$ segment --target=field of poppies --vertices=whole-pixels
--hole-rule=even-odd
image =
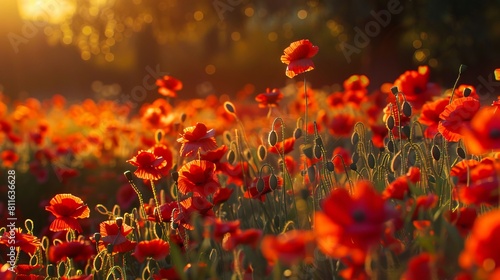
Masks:
[[[473,86],[460,83],[460,74],[467,68],[461,65],[454,88],[443,88],[429,79],[431,68],[424,65],[404,72],[392,82],[377,85],[378,90],[369,93],[370,78],[364,75],[351,75],[337,92],[326,92],[307,82],[307,75],[314,75],[314,57],[320,49],[307,39],[291,43],[280,55],[291,83],[282,87],[261,91],[246,87],[232,97],[211,95],[202,99],[181,100],[176,98],[184,83],[169,75],[157,80],[157,99],[135,110],[130,104],[106,100],[88,100],[72,105],[61,95],[55,95],[49,100],[10,100],[0,94],[0,134],[2,181],[0,185],[0,215],[3,221],[0,233],[0,279],[437,279],[500,279],[500,242],[500,212],[497,208],[500,198],[500,113],[500,99],[486,104]]]

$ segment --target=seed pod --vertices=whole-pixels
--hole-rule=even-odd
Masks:
[[[326,163],[326,166],[327,170],[331,172],[334,171],[335,167],[334,169],[334,165],[333,162],[329,161]]]
[[[391,89],[392,94],[397,95],[399,92],[399,90],[397,86],[393,86]]]
[[[464,97],[469,97],[471,93],[471,89],[467,87],[467,88],[464,89],[463,94]]]
[[[269,178],[269,185],[272,190],[275,190],[278,186],[278,177],[277,179],[276,175],[272,174],[271,175]]]
[[[120,228],[121,228],[123,224],[123,217],[116,217],[115,220],[115,222],[119,229]],[[156,207],[158,207],[157,205]]]
[[[295,139],[299,139],[302,135],[302,129],[297,127],[296,129],[295,129],[293,134]]]
[[[234,164],[234,163],[236,159],[236,155],[235,151],[231,149],[231,150],[228,151],[227,156],[227,160],[230,164]]]
[[[265,187],[265,183],[262,177],[259,177],[259,178],[257,182],[256,186],[258,193],[262,193],[263,192]]]
[[[125,177],[126,177],[129,182],[133,181],[132,172],[129,170],[128,170],[124,172]]]
[[[352,161],[353,163],[357,163],[359,159],[359,154],[356,152],[354,152],[352,156]]]
[[[387,149],[388,147],[389,152],[394,153],[395,149],[394,143],[393,140],[389,140],[387,144]]]
[[[433,175],[429,175],[428,177],[428,181],[431,183],[436,183],[436,180],[434,176]]]
[[[320,146],[318,145],[314,145],[314,155],[316,159],[320,159],[322,156],[322,151]]]
[[[402,106],[402,110],[403,114],[407,117],[411,117],[412,113],[412,108],[410,104],[406,101],[404,101]]]
[[[323,146],[323,142],[321,137],[316,137],[315,140],[315,144],[322,147]]]
[[[441,152],[438,146],[437,145],[433,145],[432,149],[431,150],[431,154],[434,160],[438,161],[440,158]]]
[[[356,163],[351,163],[350,165],[350,169],[354,171],[358,170],[357,169],[357,167]]]
[[[224,131],[223,134],[223,138],[228,142],[226,143],[231,143],[232,139],[231,134],[229,131]]]
[[[182,113],[181,116],[181,123],[184,123],[187,118],[187,115],[184,113]]]
[[[52,278],[53,277],[57,277],[57,274],[55,266],[53,264],[49,264],[47,267],[47,276]],[[97,257],[96,259],[98,259]]]
[[[464,159],[466,158],[466,154],[464,149],[461,147],[457,147],[457,151],[456,149],[457,154],[460,158]]]
[[[367,160],[368,164],[368,166],[372,169],[374,169],[376,163],[375,158],[375,157],[371,152],[368,156]]]
[[[394,128],[395,124],[395,120],[393,115],[390,115],[386,121],[386,125],[389,130],[392,130]]]
[[[171,175],[172,179],[176,182],[178,181],[179,175],[177,171],[173,170],[171,173]]]
[[[403,128],[402,126],[402,131],[405,136],[409,138],[411,137],[411,130],[410,126],[404,126]]]
[[[267,149],[263,146],[265,145],[259,145],[258,150],[258,157],[260,161],[264,161],[267,155]]]
[[[172,222],[171,220],[170,226],[172,230],[176,230],[179,226],[172,218]]]
[[[163,131],[159,129],[158,129],[155,134],[156,143],[160,143],[163,137]]]
[[[351,142],[354,146],[355,145],[357,144],[359,140],[359,136],[357,132],[353,132],[352,136],[351,137]]]
[[[96,243],[97,245],[101,239],[101,234],[96,232],[93,236]]]
[[[312,165],[308,167],[307,172],[309,179],[310,182],[315,182],[316,176],[315,177],[316,172],[315,165]]]
[[[312,159],[314,158],[313,149],[312,145],[308,144],[302,146],[302,152],[305,154],[307,158]]]
[[[275,146],[277,143],[278,138],[277,134],[275,130],[271,130],[268,136],[268,142],[270,146]]]
[[[252,154],[250,150],[249,149],[245,149],[244,154],[246,160],[249,161],[252,159]]]
[[[235,108],[233,104],[231,102],[227,101],[224,104],[224,108],[227,112],[231,114],[235,114]]]

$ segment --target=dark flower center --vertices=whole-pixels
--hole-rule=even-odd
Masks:
[[[366,217],[365,213],[361,210],[355,210],[352,215],[353,218],[355,222],[359,223],[363,222],[366,218]]]
[[[497,139],[500,138],[500,129],[496,128],[492,129],[491,129],[489,133],[489,137],[493,139]]]

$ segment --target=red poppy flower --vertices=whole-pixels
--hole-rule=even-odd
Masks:
[[[204,218],[207,217],[213,217],[214,213],[212,209],[213,208],[213,204],[209,202],[206,198],[197,193],[196,193],[191,197],[189,197],[180,202],[181,209],[177,211],[173,211],[172,221],[185,228],[191,230],[195,228],[191,224],[192,217],[195,215],[199,215]]]
[[[311,59],[314,56],[318,53],[319,47],[313,45],[310,41],[306,39],[301,39],[303,40],[296,41],[290,44],[291,45],[284,50],[284,55],[281,56],[281,60],[284,64],[288,65],[286,71],[286,77],[292,78],[297,75],[314,69],[314,64]]]
[[[194,126],[188,127],[183,130],[183,133],[180,138],[177,139],[177,142],[182,143],[180,150],[181,156],[185,157],[191,155],[200,149],[203,151],[207,151],[212,150],[217,148],[215,137],[215,130],[212,129],[208,130],[204,123],[198,123]]]
[[[358,181],[354,189],[354,194],[351,196],[347,190],[343,188],[334,189],[328,197],[323,202],[323,211],[315,213],[315,217],[314,231],[316,235],[319,248],[325,255],[336,258],[349,257],[356,263],[364,263],[366,254],[370,248],[379,242],[385,230],[386,222],[396,217],[396,212],[390,206],[375,190],[369,181]]]
[[[89,274],[91,275],[83,275],[67,276],[63,276],[62,275],[61,280],[92,280],[93,278],[93,274]]]
[[[239,245],[248,245],[254,248],[256,248],[262,236],[262,231],[257,229],[240,230],[234,233],[225,235],[222,242],[222,248],[227,251],[231,251]]]
[[[353,75],[345,80],[343,84],[344,89],[343,98],[345,104],[351,104],[357,107],[363,102],[367,100],[367,96],[368,92],[367,87],[369,84],[369,80],[367,76],[363,75]]]
[[[218,188],[216,192],[215,192],[213,196],[213,200],[212,200],[214,205],[219,205],[227,201],[231,196],[234,191],[234,189],[227,187],[223,187],[225,188]]]
[[[95,253],[95,247],[89,242],[72,241],[68,242],[63,242],[55,246],[51,246],[49,249],[49,260],[52,262],[57,262],[64,261],[69,258],[75,261],[85,261],[91,258]]]
[[[453,100],[451,104],[447,105],[444,110],[440,115],[441,121],[438,126],[438,129],[445,139],[451,142],[456,142],[462,138],[461,127],[468,126],[471,120],[480,108],[480,101],[472,97],[467,97],[465,98],[458,98]]]
[[[400,92],[404,93],[406,100],[410,103],[412,107],[415,111],[419,111],[426,102],[432,100],[433,97],[440,94],[440,88],[435,84],[428,82],[430,74],[428,66],[419,66],[417,71],[411,70],[412,71],[407,71],[398,77],[394,83],[394,86],[397,86]]]
[[[406,175],[410,181],[410,182],[414,183],[418,183],[420,181],[421,173],[420,168],[413,166],[409,168],[407,173],[406,174]]]
[[[88,206],[79,198],[70,194],[58,194],[50,200],[49,205],[44,208],[53,214],[56,218],[51,224],[49,229],[52,231],[74,230],[80,233],[83,232],[81,227],[77,220],[78,219],[88,218],[90,214],[90,210]]]
[[[149,150],[146,151],[142,150],[138,152],[138,154],[129,160],[127,162],[137,167],[137,169],[134,173],[137,177],[146,180],[159,180],[164,176],[168,174],[167,165],[167,161],[163,157],[155,155],[153,151]]]
[[[401,176],[397,178],[386,187],[382,193],[382,197],[385,199],[391,199],[404,200],[407,195],[408,195],[410,191],[409,184],[409,180],[407,176]]]
[[[178,204],[176,200],[172,202],[168,202],[160,205],[159,209],[161,214],[161,221],[166,222],[170,222],[171,220],[172,211],[176,208],[178,208]],[[148,218],[148,220],[153,221],[160,222],[159,215],[156,213],[155,208],[154,202],[152,203],[145,203],[144,205],[144,209],[146,214]]]
[[[465,185],[461,185],[457,186],[459,200],[466,204],[472,204],[479,205],[483,203],[490,205],[496,205],[500,200],[500,194],[498,190],[500,183],[498,176],[491,177],[487,177],[479,180],[471,181],[469,186]]]
[[[453,211],[449,211],[445,212],[444,216],[447,221],[455,226],[458,230],[461,236],[465,238],[469,234],[478,215],[477,210],[473,208],[466,207],[462,207]]]
[[[167,268],[162,268],[157,272],[159,273],[154,274],[153,277],[154,280],[162,280],[166,279],[173,280],[178,280],[182,279],[178,274],[175,269],[174,267],[166,269]]]
[[[9,264],[7,263],[0,267],[0,279],[7,280],[12,280],[16,279],[17,274],[13,271],[11,271],[11,268]]]
[[[493,210],[478,217],[475,222],[470,235],[465,241],[465,246],[459,257],[459,263],[462,268],[469,269],[476,267],[485,273],[485,280],[487,275],[487,274],[499,269],[500,259],[500,244],[498,241],[500,238],[500,210]]]
[[[178,183],[178,189],[180,193],[185,194],[192,192],[198,193],[203,196],[207,196],[216,192],[220,187],[219,182],[215,174],[215,164],[209,161],[203,160],[194,160],[187,163],[181,167],[178,173],[179,174]]]
[[[275,146],[272,146],[268,148],[268,152],[270,153],[277,154],[282,154],[280,153],[287,154],[294,150],[294,146],[296,139],[293,137],[289,137],[291,138],[287,138],[283,141],[281,141],[277,142]]]
[[[453,98],[472,97],[479,100],[480,98],[476,91],[475,87],[471,85],[468,85],[462,84],[456,88],[453,96],[455,97]],[[464,93],[466,89],[470,90],[470,92],[468,96],[464,96]]]
[[[159,261],[165,258],[170,252],[170,247],[169,243],[161,239],[154,239],[149,241],[141,241],[136,245],[134,253],[132,254],[141,264],[147,258],[151,258],[155,260]]]
[[[329,105],[331,109],[340,109],[345,107],[344,94],[343,92],[334,92],[329,95],[326,100],[327,104]]]
[[[112,244],[113,248],[113,253],[122,253],[130,251],[134,249],[136,242],[130,240],[126,238],[133,230],[133,228],[123,222],[120,227],[119,227],[115,220],[109,220],[100,223],[99,227],[99,231],[101,236],[101,241],[100,239],[99,246],[100,250],[105,250],[108,244]]]
[[[12,246],[17,247],[21,250],[31,255],[33,255],[41,244],[39,239],[35,236],[28,234],[23,233],[18,227],[14,231],[15,236],[13,244],[9,230],[6,230],[0,238],[0,243],[8,247]]]
[[[407,270],[405,272],[402,276],[401,280],[413,280],[432,279],[436,278],[437,279],[441,279],[437,276],[439,275],[438,268],[436,261],[436,257],[428,253],[425,252],[413,257],[409,262]]]
[[[173,163],[173,155],[171,149],[165,145],[163,144],[157,143],[149,150],[158,158],[162,158],[166,161],[166,165],[167,166],[163,167],[163,172],[164,171],[162,175],[168,175],[170,170],[171,170]]]
[[[19,160],[19,156],[13,150],[7,149],[2,151],[0,157],[2,161],[2,166],[8,169],[13,167],[15,163]]]
[[[314,253],[316,246],[315,237],[313,231],[297,230],[291,230],[293,231],[286,232],[277,236],[271,235],[266,235],[263,239],[261,245],[262,253],[271,265],[279,261],[282,264],[289,266],[303,262],[308,263],[312,263],[314,259]]]
[[[182,82],[177,79],[167,75],[159,79],[157,79],[156,84],[159,88],[158,87],[158,92],[162,95],[167,97],[171,97],[173,98],[177,97],[177,93],[176,92],[182,90],[183,86]]]
[[[256,96],[255,99],[259,104],[259,108],[276,107],[278,106],[278,102],[282,99],[284,95],[276,88],[273,89],[267,88],[265,93],[261,93]]]
[[[353,131],[354,125],[355,125],[357,121],[355,117],[352,114],[348,113],[339,113],[334,116],[329,124],[329,130],[331,134],[331,135],[341,137],[350,137]]]
[[[247,198],[260,199],[261,201],[265,201],[265,195],[268,193],[272,192],[273,190],[270,185],[270,180],[271,175],[266,175],[261,178],[264,183],[263,189],[259,191],[258,184],[259,178],[254,178],[254,179],[251,183],[251,184],[247,189],[244,194],[244,197]],[[278,178],[276,189],[282,188],[281,187],[283,183],[283,182],[282,178]]]
[[[440,114],[444,111],[445,107],[449,104],[449,98],[441,98],[434,101],[425,103],[422,108],[420,116],[418,120],[421,124],[426,125],[427,127],[424,132],[424,136],[429,139],[432,139],[438,132],[438,127],[440,120],[441,122]]]
[[[200,155],[200,159],[202,160],[206,160],[214,163],[217,165],[221,161],[228,150],[228,147],[225,145],[221,145],[221,146],[213,150],[210,150]]]
[[[214,238],[215,240],[222,241],[223,238],[226,234],[231,233],[235,233],[240,230],[240,222],[239,220],[231,221],[223,221],[218,218],[214,219],[208,219],[206,223],[206,226],[205,237],[210,238]]]
[[[468,151],[473,154],[482,154],[492,150],[496,150],[500,149],[500,110],[495,106],[481,108],[474,116],[470,122],[470,126],[463,126],[460,132],[463,136],[463,139]]]

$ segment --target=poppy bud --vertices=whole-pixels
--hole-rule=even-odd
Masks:
[[[394,128],[395,124],[395,120],[393,116],[394,115],[390,115],[387,120],[386,123],[387,128],[390,130],[392,130]]]
[[[302,151],[306,156],[307,158],[312,159],[313,159],[314,155],[313,153],[313,149],[312,145],[308,144],[307,145],[303,145],[302,147]]]
[[[124,172],[125,177],[126,177],[129,182],[133,181],[132,172],[129,170],[128,170]]]
[[[269,178],[269,185],[272,190],[275,190],[276,189],[278,185],[278,181],[277,177],[273,174],[271,174],[271,176]]]
[[[295,139],[299,139],[302,135],[302,130],[301,128],[297,128],[295,129],[293,134]]]
[[[315,169],[315,165],[311,165],[311,166],[307,168],[307,172],[309,179],[310,182],[315,182],[315,175],[316,171]]]
[[[224,131],[223,133],[223,137],[229,144],[232,140],[232,138],[230,132],[226,131]]]
[[[268,142],[270,146],[275,146],[277,144],[277,140],[278,138],[277,134],[275,130],[273,130],[269,133],[268,138]]]
[[[158,129],[155,134],[156,142],[156,143],[160,143],[163,137],[163,131],[159,129]]]
[[[57,274],[55,266],[51,264],[50,263],[47,267],[47,276],[50,277],[57,277]]]
[[[96,243],[100,243],[99,242],[101,239],[101,234],[99,233],[94,233],[94,234],[93,236]]]
[[[258,193],[262,193],[265,187],[265,183],[262,177],[259,177],[258,181],[257,182],[256,186]]]
[[[457,154],[460,158],[464,159],[466,158],[466,154],[464,149],[461,147],[457,147],[457,151],[456,149]]]
[[[355,145],[357,144],[359,140],[359,136],[357,132],[353,132],[352,136],[351,137],[351,142],[354,146]]]
[[[431,152],[433,159],[437,161],[440,159],[441,152],[438,146],[437,145],[433,145]]]
[[[179,175],[177,171],[172,171],[171,174],[172,179],[176,182],[178,181]]]
[[[402,127],[402,131],[405,136],[407,137],[411,137],[411,130],[410,126],[407,125],[407,126]]]
[[[412,108],[409,102],[405,101],[404,101],[402,106],[402,110],[403,114],[407,117],[411,117],[412,113]]]
[[[113,251],[113,245],[114,244],[110,243],[106,246],[106,249],[108,253],[112,253]]]
[[[351,163],[350,165],[350,169],[354,171],[358,170],[357,169],[357,167],[356,163]]]
[[[231,102],[227,101],[224,104],[224,108],[227,112],[231,114],[235,114],[235,108],[233,104]]]
[[[121,228],[123,225],[123,217],[116,217],[115,219],[116,225],[119,227],[117,228]]]
[[[352,157],[352,161],[353,163],[357,163],[359,159],[359,155],[356,151],[355,153],[353,153]]]
[[[257,155],[258,153],[258,157],[260,161],[264,161],[265,157],[266,159],[267,153],[267,149],[263,146],[265,145],[259,145]]]
[[[315,140],[315,144],[319,146],[323,146],[323,142],[321,137],[316,137]]]
[[[186,118],[187,120],[187,115],[184,113],[182,113],[181,116],[181,123],[185,122]]]
[[[368,166],[372,169],[374,168],[376,163],[375,158],[375,157],[371,152],[368,156],[367,160],[368,164]]]
[[[461,64],[459,70],[459,74],[462,74],[466,69],[467,71],[467,66],[463,64]]]
[[[397,95],[399,92],[399,90],[397,86],[393,86],[391,89],[392,94]]]
[[[393,140],[389,140],[387,144],[387,149],[388,147],[389,152],[394,153],[395,149],[394,143]]]
[[[326,163],[326,166],[327,170],[331,172],[334,171],[334,166],[333,162],[329,161]]]
[[[465,88],[463,92],[463,96],[466,97],[470,96],[471,92],[471,89],[467,87],[468,88]]]
[[[320,145],[314,145],[314,155],[316,159],[320,159],[322,156],[322,151]]]
[[[248,161],[250,161],[252,158],[252,154],[250,150],[248,149],[247,148],[244,152],[245,159]]]
[[[236,157],[236,152],[235,154],[234,150],[229,150],[227,154],[227,160],[230,164],[234,164]]]
[[[170,224],[171,229],[174,230],[178,229],[178,225],[179,226],[176,222],[175,223],[173,219]]]

